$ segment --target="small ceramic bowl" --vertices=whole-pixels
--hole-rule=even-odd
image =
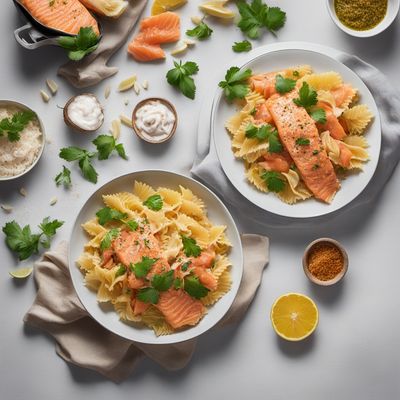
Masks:
[[[336,25],[343,31],[351,36],[363,38],[367,37],[371,37],[377,35],[387,29],[392,23],[396,17],[399,11],[400,5],[400,0],[388,0],[388,5],[387,12],[385,16],[381,22],[372,29],[360,31],[349,28],[342,23],[337,16],[335,10],[335,5],[334,7],[335,0],[326,0],[327,7],[331,18]]]
[[[0,107],[8,107],[10,106],[17,107],[23,110],[28,110],[34,112],[39,123],[40,129],[42,133],[42,139],[41,148],[40,148],[36,158],[30,166],[20,174],[12,176],[0,176],[0,181],[7,181],[16,179],[26,174],[35,167],[42,155],[45,145],[46,140],[45,131],[43,124],[37,113],[29,107],[21,103],[15,101],[7,100],[0,100]]]
[[[178,117],[177,112],[175,108],[172,103],[167,100],[162,98],[152,97],[153,98],[148,98],[141,101],[136,105],[133,111],[132,116],[132,124],[134,131],[139,138],[149,143],[156,144],[163,143],[167,141],[173,137],[176,131],[178,121]],[[150,101],[158,101],[167,107],[174,114],[175,120],[173,126],[169,135],[161,140],[152,140],[148,137],[144,136],[140,129],[136,126],[136,114],[139,108],[140,108]]]
[[[303,257],[303,268],[306,275],[313,283],[323,286],[330,286],[340,281],[345,275],[348,269],[348,257],[347,253],[342,245],[337,241],[333,239],[329,238],[320,238],[310,243],[305,250]],[[308,263],[309,255],[314,246],[322,243],[327,244],[337,248],[341,253],[343,257],[343,268],[341,272],[332,279],[328,280],[320,280],[313,275],[311,273],[308,268]]]

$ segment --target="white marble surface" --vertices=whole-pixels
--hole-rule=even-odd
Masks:
[[[145,399],[189,398],[194,400],[206,398],[255,399],[332,399],[353,400],[394,399],[400,397],[400,352],[398,336],[400,324],[398,285],[400,281],[398,244],[400,217],[397,194],[400,188],[400,175],[397,169],[383,193],[373,206],[345,218],[338,216],[324,226],[316,226],[313,230],[276,229],[263,232],[271,237],[271,262],[266,271],[259,292],[246,317],[239,326],[203,336],[189,367],[177,372],[166,372],[149,360],[143,361],[134,375],[118,386],[90,371],[68,365],[55,354],[52,340],[42,333],[23,326],[22,318],[36,294],[33,279],[21,284],[11,281],[7,272],[18,264],[5,245],[1,243],[0,301],[2,305],[0,316],[0,398],[5,400],[80,399],[140,398]],[[58,157],[58,148],[68,145],[88,145],[91,139],[68,130],[62,123],[60,106],[76,91],[55,76],[57,67],[65,59],[61,49],[50,48],[29,52],[18,47],[11,32],[21,23],[11,1],[7,1],[0,15],[1,60],[0,65],[0,97],[24,102],[34,108],[42,118],[51,141],[41,161],[32,173],[16,182],[0,184],[0,202],[12,204],[15,211],[10,215],[0,212],[1,227],[9,220],[36,225],[47,215],[67,221],[53,243],[67,239],[74,219],[82,204],[96,186],[83,180],[76,169],[72,167],[74,184],[71,192],[56,187],[53,179],[64,163]],[[121,95],[114,91],[118,82],[133,72],[150,81],[150,91],[139,96],[158,95],[169,98],[176,106],[181,118],[176,137],[168,144],[155,147],[140,142],[124,127],[122,136],[129,158],[128,162],[118,159],[97,163],[100,184],[120,174],[131,170],[157,167],[188,173],[194,156],[197,117],[208,76],[218,68],[219,61],[234,57],[230,45],[242,37],[239,30],[210,21],[215,33],[211,40],[201,43],[184,58],[199,62],[200,71],[196,78],[198,92],[194,102],[182,97],[167,84],[163,77],[173,62],[169,56],[165,63],[137,65],[121,50],[112,62],[121,68],[117,76],[93,89],[102,98],[105,85],[112,84],[113,92],[106,104],[106,128],[123,110],[128,115],[138,99],[135,94]],[[398,71],[400,64],[400,30],[398,18],[389,30],[376,38],[358,39],[345,35],[332,23],[323,0],[271,1],[287,11],[288,22],[277,38],[266,34],[259,43],[294,40],[313,41],[355,54],[384,71],[399,90]],[[311,339],[297,344],[283,342],[276,337],[269,323],[269,310],[276,296],[289,291],[303,292],[314,297],[320,309],[320,326]],[[312,239],[323,235],[334,236],[347,247],[350,258],[350,270],[342,285],[322,290],[309,284],[301,270],[301,258],[304,247]],[[38,96],[46,78],[55,78],[60,84],[60,91],[49,104],[44,104]],[[188,16],[197,14],[197,1],[191,1],[182,10],[184,30],[191,26]],[[20,187],[26,187],[28,195],[25,199],[17,193]],[[58,203],[51,208],[49,203],[52,196],[58,196]],[[242,229],[251,233],[251,226],[242,225]],[[130,100],[129,107],[123,104],[128,96]]]

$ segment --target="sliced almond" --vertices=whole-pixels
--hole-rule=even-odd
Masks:
[[[144,80],[142,83],[142,86],[144,90],[147,90],[149,86],[149,84],[148,80]]]
[[[121,113],[120,118],[121,123],[128,127],[133,128],[132,122],[130,118],[122,114]]]
[[[130,77],[124,80],[120,83],[118,87],[118,91],[123,92],[133,88],[136,82],[137,78],[136,74],[135,74]]]
[[[41,90],[40,93],[41,96],[43,101],[46,103],[48,103],[50,99],[50,96],[43,90]]]
[[[51,79],[47,79],[46,82],[47,85],[49,89],[53,96],[54,95],[56,94],[58,90],[58,86],[56,82],[55,81]]]
[[[13,211],[13,207],[7,204],[1,204],[0,206],[3,210],[4,211],[8,213],[11,213]]]
[[[57,197],[52,197],[50,200],[50,206],[52,206],[56,204],[58,200]]]
[[[188,45],[186,46],[194,46],[196,43],[197,42],[191,39],[186,39],[182,41],[186,44]]]
[[[105,99],[108,99],[110,95],[111,91],[111,87],[109,84],[105,89],[104,95]]]
[[[185,53],[188,48],[188,45],[184,42],[179,42],[172,50],[170,54],[173,56],[179,55]]]
[[[136,82],[135,81],[134,87],[133,87],[136,94],[139,95],[140,93],[140,87],[138,83]]]
[[[203,21],[203,17],[197,16],[192,16],[191,19],[192,23],[196,25],[202,24],[200,23]]]
[[[21,189],[20,187],[19,193],[24,197],[26,197],[28,193],[27,192],[25,188],[23,186]]]
[[[111,131],[112,135],[116,141],[117,140],[118,140],[120,136],[121,130],[121,122],[118,118],[117,120],[113,120],[111,124]]]

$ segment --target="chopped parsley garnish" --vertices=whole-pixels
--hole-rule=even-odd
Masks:
[[[257,110],[255,106],[249,113],[250,115],[254,116],[257,112]]]
[[[173,282],[173,286],[175,290],[176,288],[176,290],[182,287],[182,283],[183,283],[182,279],[178,278],[175,278]]]
[[[28,110],[24,110],[16,113],[10,118],[3,118],[0,122],[0,137],[7,134],[8,141],[13,142],[20,140],[20,133],[24,130],[28,123],[36,117],[36,114],[32,111]]]
[[[269,144],[269,149],[267,150],[271,153],[279,153],[283,151],[283,147],[278,137],[278,133],[275,127],[269,124],[265,124],[260,127],[257,127],[251,124],[246,127],[245,134],[246,138],[255,138],[260,141],[264,140],[268,140]]]
[[[71,60],[76,61],[80,60],[97,49],[100,38],[94,31],[92,27],[81,27],[78,34],[75,36],[62,36],[57,39],[57,44],[68,51],[68,56]]]
[[[109,222],[115,220],[113,221],[118,221],[122,219],[127,218],[128,215],[117,210],[113,209],[109,207],[105,207],[101,209],[96,213],[98,220],[98,221],[100,225],[104,225]]]
[[[308,113],[316,122],[324,124],[326,121],[326,111],[320,108],[312,109],[312,107],[316,105],[318,101],[317,92],[310,87],[307,82],[303,82],[302,86],[299,91],[299,97],[294,99],[293,98],[293,102],[300,107],[305,108]]]
[[[137,299],[145,303],[156,304],[158,303],[159,297],[159,291],[151,287],[145,287],[147,288],[143,288],[139,289],[137,296]]]
[[[184,278],[184,290],[192,297],[199,299],[204,297],[208,294],[209,290],[205,286],[201,284],[198,277],[193,275],[190,275]]]
[[[156,194],[151,196],[146,200],[142,203],[150,209],[154,211],[158,211],[162,209],[163,205],[163,201],[161,196],[158,194]]]
[[[174,279],[174,272],[175,271],[171,270],[170,271],[160,274],[155,274],[151,281],[153,288],[154,288],[159,291],[166,291],[172,286]]]
[[[191,261],[189,261],[185,262],[181,267],[181,270],[184,272],[186,272],[191,264]]]
[[[115,274],[115,278],[119,278],[117,277],[124,275],[126,272],[127,271],[125,266],[121,265],[120,265],[118,270],[117,270]]]
[[[301,138],[297,138],[295,142],[297,146],[298,145],[303,146],[310,145],[310,140],[307,138],[299,137]]]
[[[168,71],[166,77],[169,84],[177,88],[187,97],[191,99],[195,99],[196,87],[193,79],[191,76],[195,74],[199,71],[198,65],[194,62],[187,62],[183,64],[181,60],[178,64],[175,60],[174,65],[176,67]]]
[[[252,75],[251,69],[240,70],[240,68],[234,66],[227,70],[225,77],[225,81],[220,81],[219,85],[224,91],[226,98],[231,101],[236,98],[240,99],[244,98],[248,94],[249,90],[247,83],[248,78]]]
[[[232,50],[235,52],[247,52],[251,50],[252,48],[252,44],[247,40],[243,40],[245,41],[238,42],[234,42],[234,43],[232,46]]]
[[[126,221],[125,223],[129,228],[132,232],[133,231],[137,230],[138,226],[139,226],[137,222],[133,220],[128,220],[130,221]]]
[[[181,235],[181,236],[183,247],[184,252],[187,257],[198,257],[201,253],[201,249],[199,245],[198,247],[196,240],[187,236],[183,235]]]
[[[111,247],[111,243],[114,239],[118,237],[120,233],[120,230],[117,228],[113,228],[106,233],[102,240],[100,244],[100,249],[103,251]]]
[[[212,35],[213,31],[206,23],[202,22],[194,28],[186,31],[186,35],[197,38],[197,39],[202,40],[209,38]]]
[[[291,91],[295,88],[296,82],[295,80],[287,78],[282,77],[282,75],[277,75],[275,81],[275,88],[278,93],[283,94]]]
[[[144,256],[141,261],[135,264],[131,264],[130,267],[131,271],[134,273],[137,278],[142,278],[146,277],[146,276],[152,267],[157,261],[157,259],[150,258],[146,256]]]
[[[317,150],[313,150],[312,154],[315,155],[316,155],[320,152]]]
[[[323,124],[325,124],[327,120],[326,118],[326,114],[325,110],[321,108],[318,108],[313,110],[309,113],[312,118],[318,123]]]
[[[320,168],[320,165],[318,164],[314,164],[312,168],[314,170],[316,170]]]
[[[299,71],[295,70],[294,72],[293,70],[293,76],[297,78],[300,76]]]
[[[280,192],[285,189],[286,183],[286,182],[283,176],[279,173],[275,171],[265,171],[261,176],[261,177],[266,183],[268,190],[272,192],[276,192],[276,193]]]
[[[63,185],[66,187],[72,186],[70,185],[72,184],[71,177],[71,172],[67,167],[63,166],[63,170],[55,177],[56,186]]]

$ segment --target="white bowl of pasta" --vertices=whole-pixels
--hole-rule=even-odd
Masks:
[[[240,237],[234,221],[226,207],[209,189],[191,178],[171,172],[156,170],[134,172],[118,177],[99,188],[86,202],[77,217],[71,235],[69,254],[69,266],[74,287],[81,302],[92,317],[103,326],[116,334],[132,341],[150,344],[168,344],[181,342],[196,337],[213,327],[228,311],[238,291],[243,271],[243,257]]]

